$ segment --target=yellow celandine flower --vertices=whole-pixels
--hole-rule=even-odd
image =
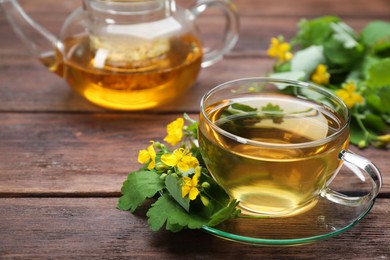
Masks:
[[[311,76],[311,80],[315,83],[321,85],[325,85],[329,83],[330,75],[327,70],[327,66],[323,65],[324,64],[319,64],[316,68],[314,72]]]
[[[352,81],[347,82],[349,83],[344,84],[342,89],[336,91],[336,95],[342,99],[343,101],[347,106],[350,110],[355,104],[359,104],[363,103],[364,99],[363,98],[360,94],[355,92],[356,87],[354,82]]]
[[[177,144],[182,140],[183,134],[184,119],[182,118],[177,118],[176,120],[167,125],[167,132],[168,134],[164,139],[166,142],[173,146]]]
[[[269,56],[277,59],[281,62],[283,62],[288,61],[292,59],[293,55],[290,51],[291,46],[290,45],[290,44],[286,42],[285,43],[283,39],[279,39],[274,37],[272,39],[271,37],[271,42],[268,50],[267,53]]]
[[[142,164],[149,163],[147,167],[149,170],[153,169],[155,166],[156,153],[153,146],[155,142],[151,141],[152,144],[145,150],[140,150],[138,156],[138,162]]]
[[[189,169],[194,168],[199,165],[199,163],[196,157],[193,157],[191,153],[189,153],[188,149],[180,148],[175,150],[172,154],[163,154],[161,157],[161,161],[167,165],[172,167],[176,166],[183,172],[187,172]]]
[[[182,196],[183,198],[188,195],[190,200],[195,200],[198,195],[200,192],[197,186],[198,186],[199,178],[201,174],[201,168],[202,167],[198,166],[195,168],[195,172],[192,178],[188,177],[183,177],[182,192]]]

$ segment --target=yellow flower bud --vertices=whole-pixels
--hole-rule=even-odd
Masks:
[[[365,148],[367,145],[366,139],[365,141],[364,139],[359,141],[358,146],[360,148]]]
[[[155,164],[155,169],[159,171],[164,171],[168,169],[169,167],[165,164],[161,162],[159,162]]]
[[[210,185],[208,182],[203,182],[201,185],[202,187],[207,189],[208,187],[209,189]]]
[[[203,205],[207,207],[209,204],[209,199],[206,197],[202,195],[200,196],[202,197],[200,197],[203,204]]]

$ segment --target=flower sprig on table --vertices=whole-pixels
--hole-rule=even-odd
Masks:
[[[157,231],[165,225],[166,229],[175,232],[179,231],[185,228],[198,229],[206,225],[214,226],[226,220],[238,217],[240,210],[236,208],[239,203],[235,200],[231,201],[226,193],[210,176],[204,164],[197,145],[197,122],[185,115],[184,118],[179,118],[167,125],[167,135],[164,139],[167,145],[153,140],[146,149],[139,151],[138,160],[143,166],[138,170],[129,174],[121,189],[122,195],[118,202],[118,209],[134,212],[151,197],[156,200],[147,211],[148,222],[152,230]]]
[[[275,59],[272,77],[283,78],[312,82],[323,87],[331,90],[345,102],[351,112],[352,118],[350,131],[351,135],[351,142],[361,148],[371,145],[383,148],[387,147],[390,142],[389,126],[390,122],[390,22],[376,21],[367,24],[359,34],[338,18],[333,16],[326,16],[311,20],[303,20],[298,24],[299,30],[290,43],[286,42],[283,36],[271,39],[268,55]]]

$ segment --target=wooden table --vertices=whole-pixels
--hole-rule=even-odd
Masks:
[[[168,259],[177,258],[222,258],[226,259],[249,258],[278,259],[282,258],[365,259],[390,259],[390,226],[389,222],[390,200],[390,163],[388,151],[370,148],[362,151],[353,150],[374,161],[382,171],[384,182],[382,191],[373,209],[361,223],[341,235],[312,244],[299,247],[258,247],[225,241],[200,231],[184,231],[179,233],[151,232],[142,213],[134,215],[115,209],[121,185],[129,172],[139,167],[136,158],[139,150],[146,147],[150,139],[162,140],[165,135],[165,125],[186,112],[196,117],[199,110],[198,106],[201,95],[214,86],[224,81],[247,76],[260,76],[271,70],[272,62],[265,54],[271,37],[283,34],[288,40],[295,34],[297,22],[302,18],[312,18],[324,15],[338,15],[358,31],[368,22],[375,19],[390,20],[390,2],[386,0],[295,0],[235,0],[241,19],[240,39],[233,52],[227,55],[223,61],[202,71],[196,84],[187,95],[169,106],[149,111],[125,113],[105,110],[92,105],[73,93],[64,81],[49,72],[36,60],[32,58],[10,28],[3,14],[0,14],[0,259],[31,258],[148,258]],[[73,1],[34,0],[22,2],[27,11],[54,33],[58,33],[63,21],[71,9],[80,3]],[[205,14],[200,23],[209,25],[203,32],[210,36],[216,31],[219,18]],[[185,5],[191,5],[190,1],[180,1]]]

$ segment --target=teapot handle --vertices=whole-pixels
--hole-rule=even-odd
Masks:
[[[194,7],[190,9],[195,18],[206,10],[211,7],[219,8],[223,11],[226,21],[226,25],[224,31],[223,36],[220,41],[210,48],[204,48],[204,57],[201,66],[203,68],[210,66],[222,59],[224,54],[231,50],[235,45],[238,39],[239,26],[239,22],[238,15],[236,11],[236,7],[231,3],[221,1],[209,0],[204,0],[198,2]]]

